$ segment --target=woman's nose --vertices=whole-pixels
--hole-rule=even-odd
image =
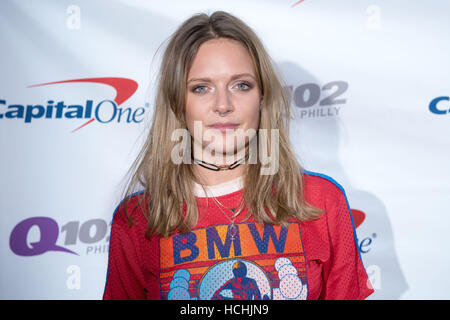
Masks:
[[[229,91],[228,93],[227,89],[220,88],[216,90],[216,97],[214,107],[214,112],[225,113],[232,111],[234,109],[231,101]]]

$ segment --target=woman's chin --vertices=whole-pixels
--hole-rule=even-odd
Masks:
[[[217,145],[209,146],[205,148],[203,154],[205,158],[210,156],[218,160],[223,160],[225,164],[230,164],[236,161],[245,156],[245,148],[231,144],[229,146],[226,144]]]

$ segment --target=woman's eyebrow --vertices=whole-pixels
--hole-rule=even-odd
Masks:
[[[246,76],[248,76],[256,80],[254,75],[253,75],[249,73],[243,73],[239,74],[236,74],[232,76],[230,80],[234,80],[241,77]],[[187,81],[187,83],[189,83],[193,81],[200,81],[211,82],[211,79],[209,78],[193,78]]]

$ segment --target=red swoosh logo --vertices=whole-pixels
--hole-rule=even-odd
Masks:
[[[133,95],[136,91],[138,87],[138,83],[132,79],[113,77],[104,77],[100,78],[91,78],[77,79],[58,81],[39,84],[31,85],[27,88],[49,85],[65,83],[81,82],[94,83],[98,83],[108,85],[112,87],[116,90],[116,95],[113,101],[118,105],[120,105]],[[93,118],[88,121],[71,132],[75,132],[95,120],[95,118]]]
[[[365,220],[365,213],[359,210],[353,209],[351,209],[351,213],[353,217],[354,225],[355,223],[355,228],[356,228],[363,223],[362,222]]]
[[[303,2],[305,0],[301,0],[291,5],[291,7],[293,7]]]

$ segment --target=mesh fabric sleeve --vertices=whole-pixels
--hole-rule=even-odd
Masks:
[[[344,190],[338,186],[326,202],[326,222],[330,248],[330,260],[324,266],[323,274],[324,280],[324,286],[321,293],[320,299],[329,299],[339,300],[343,299],[360,300],[364,299],[374,292],[363,265],[357,245],[356,233],[350,209]]]
[[[105,288],[103,296],[103,300],[126,300],[131,299],[135,300],[142,299],[146,299],[145,289],[143,284],[145,283],[141,257],[141,251],[139,237],[136,226],[129,226],[123,209],[119,207],[114,214],[111,232],[107,276]]]

